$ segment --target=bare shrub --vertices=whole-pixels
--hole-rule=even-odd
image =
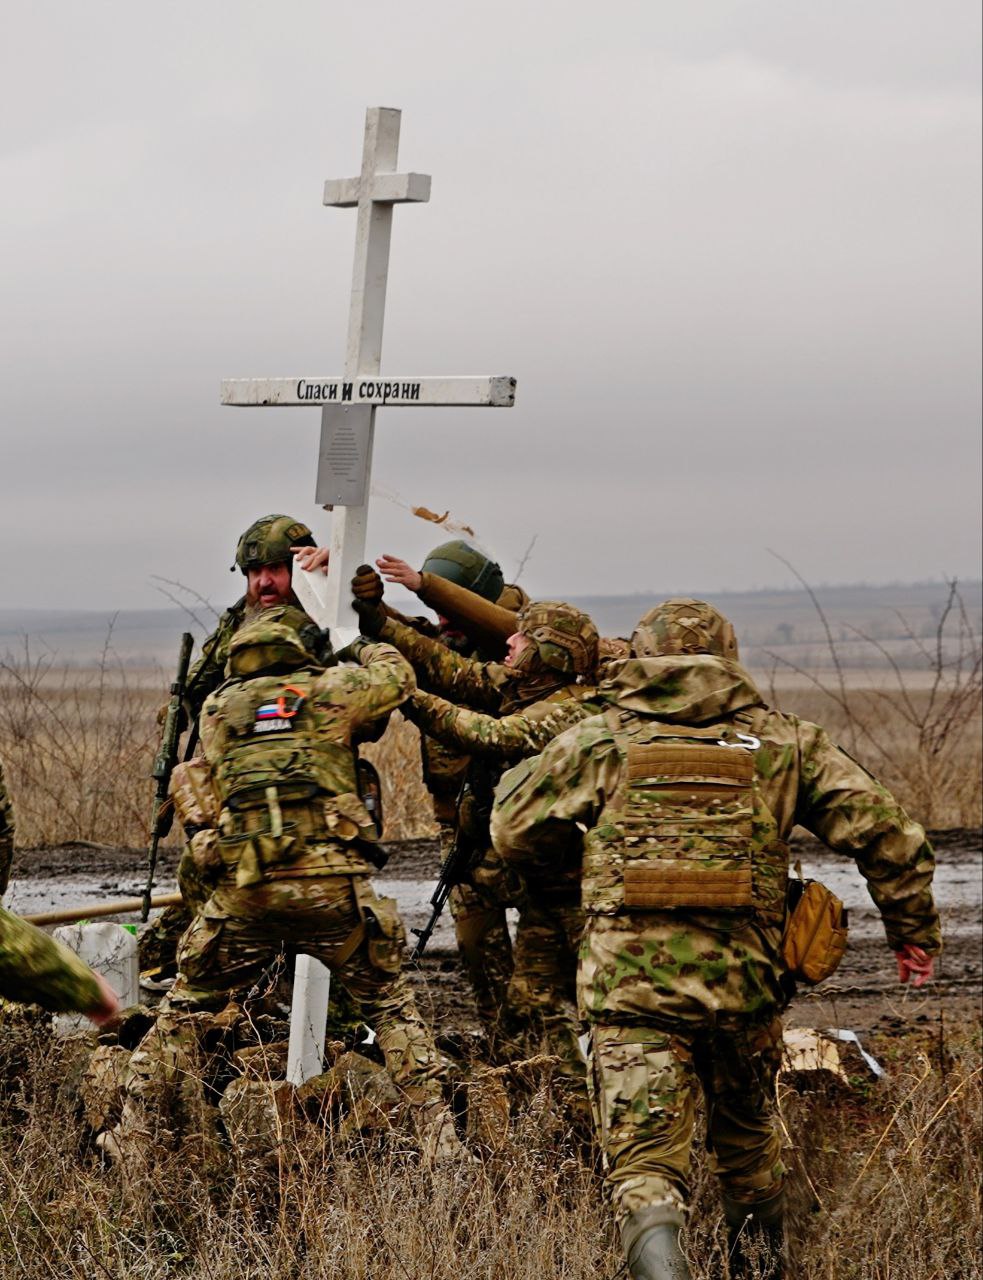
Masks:
[[[382,782],[386,840],[394,840],[429,837],[437,833],[432,801],[423,781],[419,730],[397,711],[392,716],[384,734],[377,742],[362,747],[360,752],[378,768]]]
[[[150,801],[149,773],[158,733],[154,714],[162,696],[158,689],[134,684],[129,673],[112,649],[109,630],[99,663],[93,668],[58,667],[53,655],[35,652],[26,638],[20,655],[7,655],[0,664],[0,752],[15,802],[19,845],[81,841],[138,846],[146,840]]]
[[[930,828],[977,826],[983,821],[981,719],[983,688],[983,641],[974,629],[955,580],[951,580],[933,637],[920,637],[899,613],[898,619],[918,659],[914,666],[902,665],[880,640],[851,627],[892,674],[893,688],[856,688],[846,680],[833,632],[817,597],[797,573],[821,620],[833,666],[833,676],[819,676],[772,652],[771,699],[778,705],[777,673],[780,667],[804,677],[812,690],[784,696],[786,708],[821,723],[862,762],[870,767],[916,818]]]

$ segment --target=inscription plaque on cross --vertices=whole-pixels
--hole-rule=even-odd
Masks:
[[[221,403],[238,407],[320,406],[322,414],[315,501],[333,510],[328,576],[294,572],[294,588],[308,614],[344,642],[358,630],[350,602],[350,579],[364,559],[376,411],[378,407],[513,406],[516,380],[506,375],[461,377],[381,376],[380,366],[393,211],[394,204],[429,201],[430,176],[396,172],[401,112],[393,108],[369,108],[366,116],[360,176],[326,181],[324,188],[324,205],[358,210],[344,375],[224,380],[221,385]],[[296,962],[287,1075],[296,1084],[321,1071],[330,978],[328,970],[313,958],[301,955]]]

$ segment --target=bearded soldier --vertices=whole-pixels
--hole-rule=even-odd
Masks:
[[[526,884],[501,864],[490,847],[488,818],[493,787],[519,736],[535,741],[541,724],[547,736],[578,717],[578,705],[593,694],[592,679],[597,666],[598,634],[590,617],[562,602],[533,602],[519,612],[516,632],[509,640],[506,663],[484,663],[463,658],[391,619],[382,620],[363,609],[363,626],[378,628],[413,664],[421,684],[485,714],[471,719],[465,731],[452,706],[425,696],[405,709],[428,733],[472,752],[469,776],[462,795],[459,820],[478,852],[469,888],[479,899],[498,906],[520,906],[513,974],[495,1015],[523,1032],[543,1033],[572,1074],[582,1074],[574,996],[576,957],[583,921],[579,900],[579,842],[573,842],[571,861],[544,873],[535,870]],[[493,716],[505,716],[503,734],[496,734]]]
[[[707,1098],[708,1138],[731,1235],[731,1277],[784,1276],[784,1172],[774,1098],[789,977],[782,955],[791,828],[800,823],[836,851],[854,856],[881,916],[903,980],[927,981],[942,942],[932,891],[934,856],[923,831],[865,769],[832,743],[822,728],[768,708],[738,659],[733,629],[715,609],[701,602],[677,598],[645,615],[633,635],[633,653],[601,687],[608,709],[562,733],[542,753],[507,772],[498,789],[491,827],[496,848],[506,859],[548,861],[585,831],[583,885],[587,921],[578,977],[580,1010],[589,1023],[591,1099],[630,1272],[636,1280],[686,1280],[690,1273],[677,1241],[684,1215],[697,1083]],[[762,1272],[754,1269],[749,1256],[764,1250],[769,1258]]]
[[[284,615],[284,621],[295,626],[316,658],[323,660],[329,656],[324,650],[325,636],[298,604],[291,585],[292,567],[295,556],[301,567],[311,568],[324,562],[326,554],[317,550],[310,527],[289,515],[271,514],[255,521],[239,538],[234,562],[246,579],[246,593],[222,615],[216,629],[203,643],[201,656],[189,674],[186,691],[188,709],[192,718],[197,718],[206,697],[224,680],[230,641],[239,628],[266,608],[292,606],[291,614]]]
[[[436,627],[423,617],[406,618],[384,603],[382,577],[369,566],[363,566],[351,583],[356,600],[371,613],[380,608],[386,617],[462,656],[481,660],[504,655],[504,641],[500,633],[474,623],[475,601],[505,616],[528,601],[520,587],[506,584],[499,565],[463,539],[440,544],[429,552],[419,572],[398,557],[384,556],[377,561],[388,581],[406,587],[437,613],[440,622]],[[515,965],[504,905],[479,892],[469,883],[454,886],[449,899],[459,953],[469,977],[481,1021],[492,1035],[496,1033]],[[432,797],[444,857],[457,837],[459,800],[469,765],[468,750],[425,732],[420,739],[424,780]]]
[[[188,1074],[182,1017],[192,1011],[222,1008],[233,991],[252,985],[281,949],[312,955],[327,965],[357,1002],[374,1028],[391,1076],[418,1110],[423,1148],[438,1158],[460,1150],[442,1095],[445,1068],[402,973],[404,930],[393,900],[377,897],[368,878],[378,864],[375,827],[359,796],[354,744],[361,734],[403,702],[414,685],[412,669],[392,646],[358,641],[346,653],[364,668],[318,666],[279,607],[243,625],[229,641],[228,679],[204,702],[200,723],[204,760],[178,767],[174,789],[176,806],[203,859],[210,857],[220,865],[213,890],[179,944],[177,981],[161,1006],[161,1017],[134,1057],[122,1130],[146,1136],[146,1112],[161,1085],[180,1084]]]

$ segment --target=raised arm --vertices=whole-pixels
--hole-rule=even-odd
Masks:
[[[388,644],[358,639],[349,647],[345,654],[361,664],[361,668],[344,666],[330,668],[317,681],[314,696],[347,709],[351,717],[351,728],[356,731],[397,709],[412,692],[415,686],[414,670],[394,647]]]
[[[931,889],[936,859],[922,827],[911,819],[891,794],[869,773],[833,742],[818,725],[800,724],[801,776],[795,819],[836,851],[853,856],[883,921],[889,945],[897,954],[912,946],[929,957],[938,953],[942,946],[939,916]]]
[[[505,858],[520,861],[530,857],[568,855],[571,848],[582,841],[583,832],[594,825],[609,795],[615,791],[623,769],[623,757],[605,720],[596,716],[563,732],[540,754],[517,765],[503,776],[496,790],[491,826],[492,840],[497,851]]]
[[[407,704],[407,713],[424,732],[446,745],[468,754],[507,763],[517,761],[541,751],[558,735],[572,725],[596,713],[597,707],[582,700],[568,699],[559,702],[535,704],[522,712],[499,717],[457,706],[436,695],[417,690]]]

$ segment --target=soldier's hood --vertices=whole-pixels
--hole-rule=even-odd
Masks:
[[[672,722],[695,724],[717,721],[745,708],[765,704],[751,677],[739,663],[712,655],[699,654],[627,659],[619,663],[612,663],[609,676],[599,687],[599,696],[618,708]]]

